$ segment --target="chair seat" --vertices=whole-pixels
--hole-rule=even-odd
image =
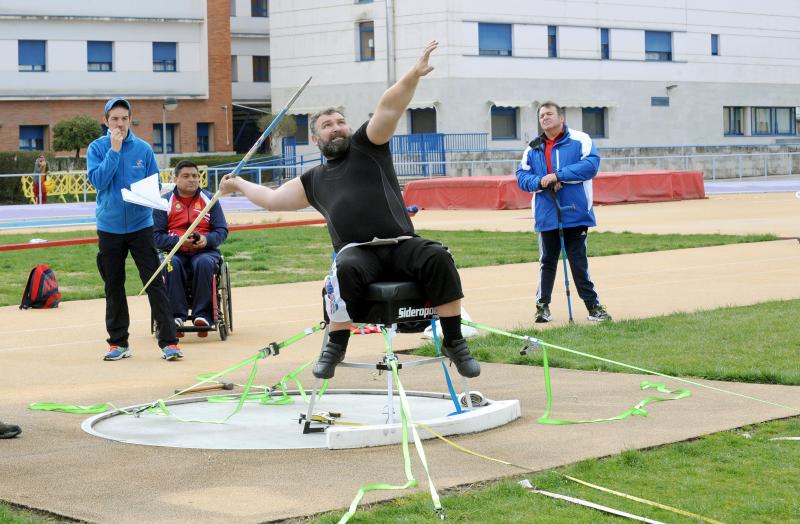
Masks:
[[[353,322],[389,325],[397,323],[405,323],[431,320],[436,311],[430,304],[420,286],[414,282],[377,282],[368,286],[365,296],[365,302],[368,307],[364,309],[363,316],[353,318]]]

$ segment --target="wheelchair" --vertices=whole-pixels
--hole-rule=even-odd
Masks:
[[[197,326],[191,325],[175,326],[179,337],[188,332],[202,332],[217,331],[224,342],[233,331],[233,323],[230,276],[227,262],[221,257],[215,268],[212,283],[213,318],[210,326]],[[187,320],[194,321],[194,313],[191,309],[192,300],[191,279],[191,268],[188,268],[185,287],[187,302],[189,306],[189,313]],[[157,328],[155,319],[151,311],[151,334],[155,333]],[[166,276],[162,276],[165,282]]]

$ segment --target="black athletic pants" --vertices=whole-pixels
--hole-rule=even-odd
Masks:
[[[381,281],[412,281],[420,283],[433,307],[439,306],[463,298],[460,278],[451,255],[442,244],[419,237],[412,237],[397,244],[385,246],[360,246],[344,249],[337,255],[335,260],[340,296],[347,305],[347,310],[352,318],[361,316],[359,308],[369,284]]]
[[[588,311],[598,303],[598,297],[589,273],[586,247],[588,227],[583,226],[564,229],[565,250],[575,286]],[[561,245],[558,230],[539,232],[538,241],[540,256],[540,265],[539,286],[537,292],[537,302],[550,303],[561,251]]]
[[[149,227],[132,233],[118,234],[97,231],[99,248],[97,259],[98,269],[105,285],[106,307],[106,314],[105,318],[109,344],[128,347],[129,327],[130,322],[125,287],[125,262],[129,252],[134,261],[143,285],[151,277],[160,264],[154,244],[153,228]],[[176,330],[163,280],[159,275],[148,287],[146,291],[154,318],[156,318],[158,343],[160,348],[177,343]]]

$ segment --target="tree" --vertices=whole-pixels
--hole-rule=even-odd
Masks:
[[[269,138],[272,150],[276,154],[280,154],[281,137],[294,136],[297,130],[297,124],[294,116],[286,114],[283,118],[271,133]],[[261,134],[274,120],[276,115],[270,113],[265,115],[258,119],[257,125]]]
[[[53,149],[57,151],[65,151],[76,150],[75,160],[80,159],[80,150],[88,146],[91,142],[102,134],[102,130],[99,123],[94,118],[84,115],[79,115],[72,118],[60,121],[53,127]]]

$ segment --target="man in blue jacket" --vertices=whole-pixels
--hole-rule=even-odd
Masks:
[[[125,288],[125,261],[130,251],[143,285],[159,266],[153,238],[152,209],[123,201],[120,190],[159,171],[151,146],[134,135],[130,128],[131,105],[124,98],[112,98],[104,106],[104,121],[108,128],[107,135],[93,141],[89,146],[87,156],[89,180],[97,192],[96,217],[99,251],[97,257],[98,268],[105,285],[106,305],[106,326],[109,336],[107,340],[109,347],[103,360],[114,361],[131,356],[128,340],[130,323]],[[157,335],[163,358],[169,361],[179,359],[183,356],[177,345],[176,332],[163,282],[158,278],[146,289],[150,306],[157,323]]]
[[[192,273],[192,314],[194,327],[208,327],[214,319],[213,290],[212,281],[217,263],[222,259],[218,247],[226,240],[228,233],[227,223],[220,203],[216,202],[199,223],[192,236],[187,239],[171,259],[172,270],[167,272],[167,289],[179,338],[183,334],[181,329],[188,317],[188,307],[185,288],[188,271]],[[175,169],[175,187],[169,198],[169,213],[156,209],[153,214],[155,243],[159,250],[171,252],[180,238],[212,199],[213,195],[199,187],[200,176],[197,165],[189,160],[180,160]],[[206,337],[209,331],[198,331],[198,337]]]
[[[552,319],[549,307],[560,253],[559,225],[556,201],[560,207],[566,254],[579,295],[584,302],[589,313],[588,319],[594,321],[612,320],[605,308],[600,303],[589,274],[586,247],[588,227],[596,225],[592,200],[592,180],[598,172],[600,158],[589,136],[582,132],[569,129],[564,123],[564,111],[557,103],[549,101],[540,105],[538,117],[543,133],[530,142],[524,153],[516,173],[518,185],[522,190],[533,193],[534,228],[537,233],[540,256],[539,284],[536,299],[536,322],[548,322]]]

